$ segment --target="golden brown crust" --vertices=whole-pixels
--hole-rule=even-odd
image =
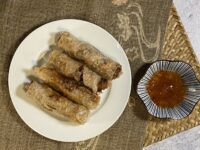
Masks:
[[[102,79],[99,83],[98,86],[98,91],[101,91],[111,86],[112,82],[111,80]]]
[[[55,71],[56,70],[43,66],[45,67],[37,67],[33,69],[36,76],[50,86],[58,91],[62,93],[67,97],[72,100],[89,108],[90,109],[96,108],[98,105],[100,98],[96,93],[94,93],[87,88],[81,85],[75,81],[64,77]]]
[[[84,106],[77,104],[62,96],[58,93],[50,88],[46,85],[38,83],[34,81],[32,83],[28,84],[25,85],[25,93],[34,100],[38,104],[43,108],[49,112],[57,116],[62,116],[62,118],[75,122],[80,123],[85,123],[87,119],[89,114],[89,110]]]
[[[80,81],[81,75],[81,69],[83,65],[79,62],[71,58],[67,55],[62,52],[61,50],[56,50],[56,49],[52,51],[51,51],[50,55],[49,53],[48,63],[52,64],[55,68],[57,71],[61,73],[67,77],[73,78],[74,79],[78,81]]]
[[[98,91],[100,91],[109,87],[109,85],[106,79],[102,79],[102,77],[93,71],[84,64],[72,58],[62,51],[60,50],[56,50],[55,48],[49,55],[48,63],[54,66],[56,70],[57,71],[65,76],[73,79],[77,81],[81,81],[81,83],[90,89],[95,93]],[[100,84],[99,84],[102,80],[104,84]],[[103,87],[101,86],[103,85]]]
[[[96,93],[98,91],[98,87],[99,83],[101,80],[101,76],[100,76],[96,73],[92,71],[92,70],[85,66],[83,68],[83,73],[82,77],[83,81],[83,84],[91,89],[92,89],[92,91]]]
[[[106,79],[114,79],[120,76],[122,69],[121,65],[113,60],[103,55],[101,52],[91,45],[85,42],[80,41],[75,37],[68,32],[63,32],[65,33],[62,33],[57,41],[57,46],[63,49],[66,53],[75,58],[82,61],[86,64],[92,69]]]

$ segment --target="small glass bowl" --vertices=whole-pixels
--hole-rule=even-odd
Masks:
[[[197,79],[194,71],[190,65],[184,62],[180,61],[173,61],[161,60],[153,63],[148,69],[145,74],[139,82],[137,86],[137,92],[139,96],[144,103],[149,113],[154,116],[160,118],[165,118],[180,119],[185,117],[189,115],[192,111],[195,106],[200,99],[200,83]],[[172,108],[165,108],[157,106],[152,100],[148,93],[146,89],[148,82],[151,78],[153,74],[158,71],[172,71],[178,73],[184,81],[185,83],[186,90],[186,94],[182,102],[176,106]]]

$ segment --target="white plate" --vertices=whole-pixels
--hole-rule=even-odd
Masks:
[[[97,136],[106,130],[114,124],[120,116],[125,108],[130,94],[131,84],[131,75],[130,66],[127,57],[119,43],[106,31],[94,24],[85,21],[69,19],[65,19],[48,23],[38,28],[28,35],[18,47],[12,60],[9,71],[9,91],[14,106],[17,112],[24,122],[31,128],[38,133],[48,138],[59,141],[71,142],[82,141]],[[53,117],[28,101],[23,89],[23,83],[28,81],[29,70],[35,65],[43,53],[49,49],[49,45],[54,43],[54,34],[61,31],[69,31],[80,39],[88,42],[93,45],[105,54],[118,62],[122,65],[123,73],[120,77],[112,82],[112,87],[101,94],[101,104],[91,115],[88,121],[83,125],[73,125],[65,121],[59,120]]]

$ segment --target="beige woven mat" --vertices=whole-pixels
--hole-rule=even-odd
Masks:
[[[188,40],[188,38],[182,25],[180,21],[180,19],[174,7],[172,7],[168,21],[168,24],[165,35],[165,41],[163,47],[162,55],[162,59],[177,60],[182,60],[192,65],[196,73],[198,79],[200,79],[200,65]],[[198,103],[192,113],[187,117],[183,119],[179,120],[163,120],[152,117],[150,117],[147,126],[144,146],[146,146],[164,139],[168,137],[196,126],[200,124],[200,119],[199,115],[200,111],[200,103]]]

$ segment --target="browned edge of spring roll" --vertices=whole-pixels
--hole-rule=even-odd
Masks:
[[[64,53],[63,51],[55,49],[56,50],[52,50],[49,55],[48,59],[48,63],[52,64],[58,72],[59,72],[67,77],[75,79],[76,81],[80,81],[81,77],[81,72],[83,64],[73,59]]]
[[[56,70],[57,71],[67,77],[72,78],[77,81],[81,81],[81,83],[93,91],[94,93],[99,92],[107,88],[111,85],[111,81],[110,83],[109,80],[104,79],[99,75],[95,72],[93,71],[84,64],[72,58],[65,53],[61,50],[60,50],[55,49],[50,52],[48,60],[48,63],[54,66]]]
[[[99,95],[96,93],[94,93],[91,91],[86,87],[79,84],[75,81],[71,79],[67,78],[66,78],[54,70],[54,69],[46,67],[47,66],[43,66],[41,67],[36,67],[33,69],[33,73],[34,71],[36,77],[37,77],[41,80],[47,84],[51,87],[60,92],[67,97],[72,100],[87,107],[87,108],[92,109],[96,108],[98,106],[100,99]]]
[[[86,122],[88,118],[89,112],[89,111],[86,107],[75,103],[65,97],[61,96],[60,94],[49,87],[47,85],[39,83],[35,81],[31,82],[33,83],[26,83],[24,89],[26,94],[39,105],[47,111],[57,116],[61,116],[67,120],[75,122],[81,124]]]
[[[58,47],[62,48],[66,53],[70,55],[70,56],[82,61],[90,68],[99,74],[104,78],[110,80],[114,79],[118,77],[119,77],[122,72],[122,66],[118,63],[110,58],[104,55],[96,48],[88,43],[78,40],[77,38],[68,32],[63,32],[59,34],[58,34],[56,42]]]

